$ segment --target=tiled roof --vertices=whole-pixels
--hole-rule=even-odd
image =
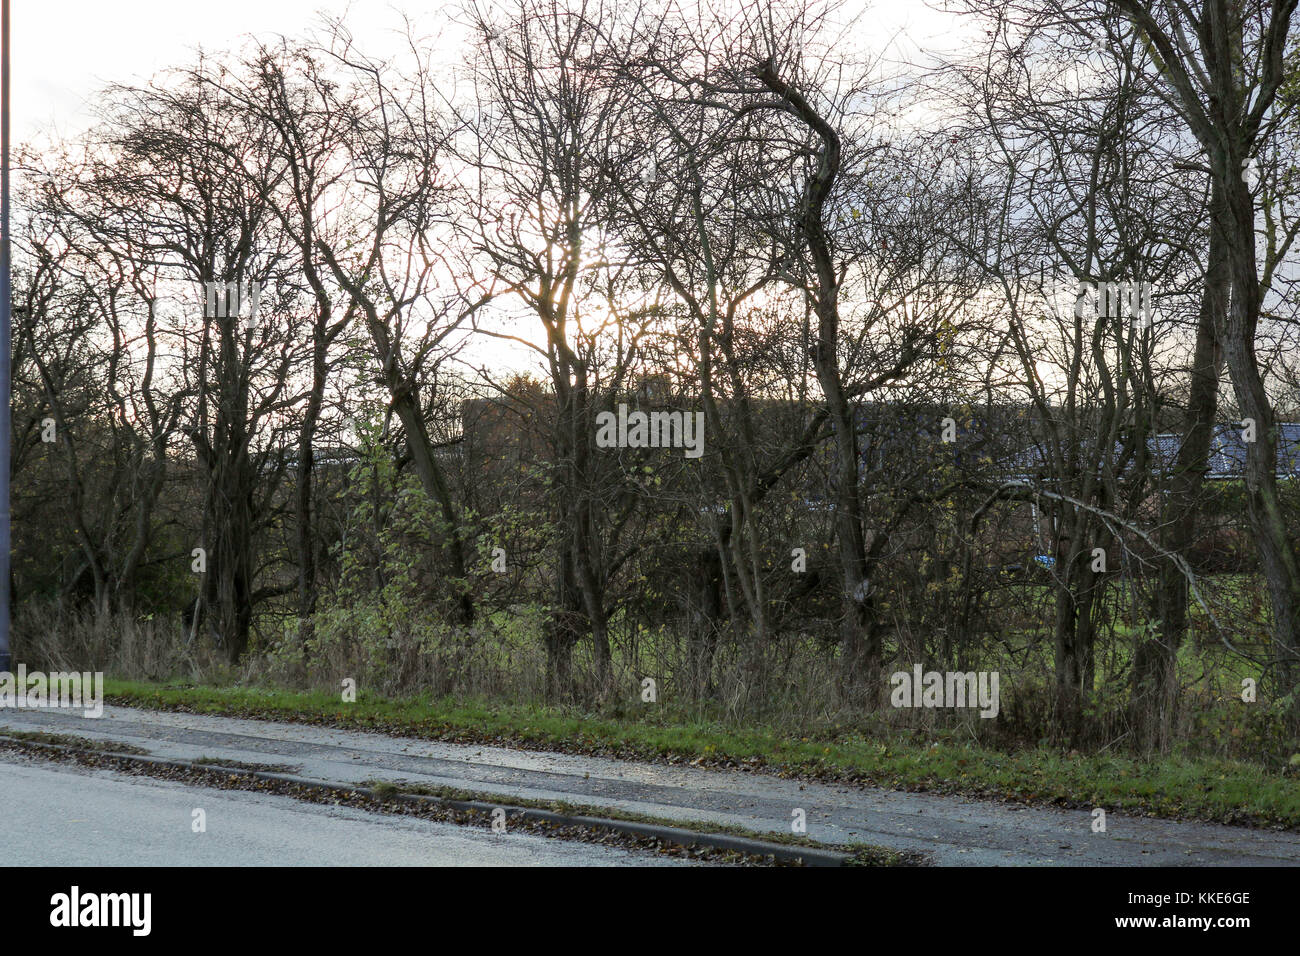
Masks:
[[[1206,477],[1212,480],[1226,480],[1244,476],[1247,448],[1241,425],[1215,425],[1211,438]],[[1277,423],[1277,477],[1300,477],[1300,423]],[[1041,445],[1035,444],[1020,449],[1002,461],[1000,469],[1006,475],[1024,478],[1042,473],[1046,467],[1046,456]],[[1164,473],[1172,470],[1183,439],[1181,433],[1162,433],[1148,439],[1148,450],[1157,467]],[[1120,453],[1117,445],[1116,456]]]
[[[1241,425],[1216,425],[1211,438],[1207,477],[1220,480],[1240,477],[1244,474],[1247,450]],[[1300,423],[1277,423],[1277,476],[1282,477],[1300,477]],[[1152,453],[1167,467],[1172,467],[1183,437],[1175,433],[1165,433],[1152,438]]]

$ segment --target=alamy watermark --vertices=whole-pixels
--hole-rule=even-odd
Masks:
[[[639,411],[629,412],[627,404],[621,402],[617,412],[604,411],[597,414],[595,443],[600,448],[626,447],[631,448],[684,448],[686,458],[700,458],[704,452],[704,412],[658,411],[647,412]]]
[[[152,894],[147,892],[119,893],[84,893],[74,884],[68,893],[56,893],[51,898],[50,925],[57,928],[95,927],[100,928],[130,928],[134,937],[150,936]]]
[[[932,708],[980,708],[981,718],[995,718],[999,711],[999,672],[923,672],[922,665],[916,664],[911,672],[896,672],[891,675],[891,703],[893,707]]]
[[[82,709],[84,717],[99,718],[103,715],[103,686],[104,676],[102,672],[62,672],[46,673],[38,671],[28,672],[25,664],[19,664],[16,674],[9,671],[0,671],[0,707],[18,707]]]
[[[1152,287],[1150,282],[1125,280],[1095,283],[1089,282],[1079,282],[1075,292],[1075,316],[1081,318],[1088,314],[1109,318],[1132,318],[1147,326],[1151,325],[1154,313],[1152,301]]]
[[[251,322],[256,315],[262,289],[262,282],[249,282],[243,286],[237,282],[222,282],[210,281],[203,283],[205,292],[205,316],[211,318],[239,318],[247,304],[247,319]]]

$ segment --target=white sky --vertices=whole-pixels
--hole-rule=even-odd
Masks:
[[[406,10],[422,35],[438,34],[457,4],[422,0],[224,0],[210,4],[184,0],[11,0],[13,135],[17,142],[27,141],[41,131],[77,132],[91,122],[90,105],[97,91],[108,83],[147,79],[161,69],[190,63],[198,46],[213,52],[237,47],[245,35],[301,35],[318,20],[318,12],[345,17],[362,50],[375,56],[397,51],[393,33],[402,26],[401,10]],[[955,43],[954,19],[928,8],[924,0],[873,0],[862,23],[876,33],[874,46],[884,43],[906,28],[909,43],[926,50]]]
[[[321,14],[344,19],[363,54],[384,57],[403,54],[404,11],[418,35],[446,47],[447,60],[460,56],[453,19],[461,1],[415,0],[223,0],[210,4],[184,0],[11,0],[12,92],[12,129],[15,142],[42,145],[52,139],[75,136],[93,124],[96,95],[110,83],[140,83],[171,67],[192,65],[200,48],[211,53],[239,49],[250,35],[267,38],[280,34],[301,38],[321,23]],[[888,49],[888,59],[917,62],[921,51],[952,53],[969,25],[930,8],[924,0],[847,0],[838,21],[866,9],[851,40],[877,52]],[[536,355],[519,346],[488,339],[466,355],[488,357],[491,364],[519,368],[535,364]]]
[[[211,4],[174,0],[11,0],[12,118],[14,139],[20,143],[41,130],[56,129],[68,134],[85,127],[91,120],[91,103],[97,91],[109,83],[147,79],[160,70],[192,62],[199,47],[213,52],[238,47],[245,35],[302,35],[317,19],[317,10],[336,15],[349,12],[348,20],[366,51],[393,46],[386,36],[402,24],[392,0],[353,0],[349,3],[326,0],[224,0]],[[422,22],[429,16],[418,12],[443,5],[417,2],[405,3]]]

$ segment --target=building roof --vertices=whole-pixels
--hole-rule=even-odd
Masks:
[[[1247,449],[1243,427],[1239,424],[1215,424],[1211,437],[1206,478],[1212,480],[1228,480],[1244,477]],[[1300,422],[1276,423],[1278,436],[1276,473],[1279,478],[1300,477]],[[1018,450],[1002,461],[1001,470],[1010,476],[1025,478],[1040,474],[1046,469],[1046,457],[1042,444],[1034,444]],[[1184,436],[1179,433],[1161,433],[1147,440],[1148,451],[1162,473],[1167,474],[1172,470]],[[1121,451],[1117,444],[1116,457]]]

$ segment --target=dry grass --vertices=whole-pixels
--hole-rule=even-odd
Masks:
[[[97,670],[125,680],[181,680],[211,686],[260,686],[337,694],[347,678],[367,693],[395,699],[425,695],[523,705],[546,704],[546,661],[539,633],[523,611],[466,631],[411,620],[367,634],[364,620],[325,617],[305,643],[294,626],[274,638],[261,637],[235,667],[203,638],[190,644],[179,621],[70,613],[52,605],[25,604],[18,613],[14,629],[15,658],[41,670]],[[1051,667],[1044,661],[1021,660],[1017,671],[1002,668],[1000,714],[993,720],[979,718],[977,710],[879,708],[869,715],[840,697],[834,658],[825,645],[812,639],[773,641],[767,648],[728,640],[719,644],[707,690],[691,678],[684,640],[670,633],[642,634],[635,640],[616,642],[611,683],[599,685],[588,647],[579,647],[573,662],[574,690],[566,703],[584,712],[638,721],[653,711],[666,720],[774,727],[794,738],[840,731],[882,740],[940,741],[976,745],[1006,752],[1065,743],[1056,737]],[[1290,760],[1295,732],[1267,700],[1245,707],[1233,693],[1236,677],[1227,673],[1219,682],[1191,681],[1183,688],[1166,751],[1250,761],[1274,769]],[[1070,746],[1084,753],[1138,753],[1123,685],[1103,682]],[[642,701],[643,680],[653,678],[657,698],[652,709]]]

